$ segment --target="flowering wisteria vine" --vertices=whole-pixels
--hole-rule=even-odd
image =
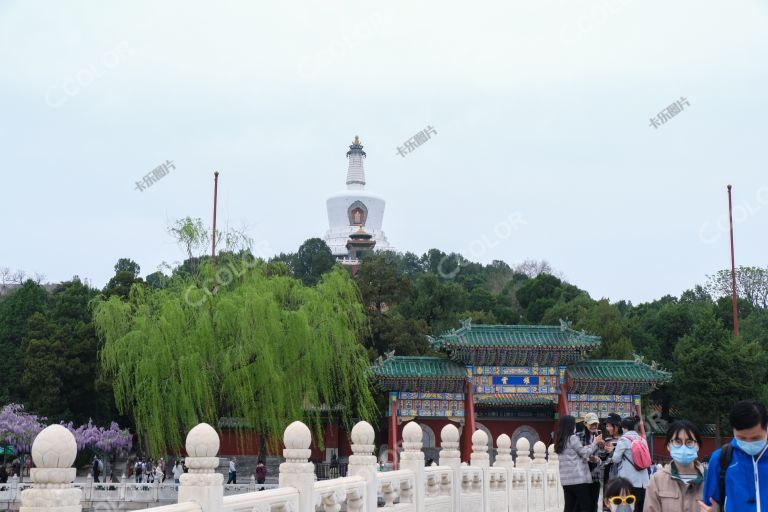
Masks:
[[[30,453],[32,443],[37,435],[46,425],[47,418],[26,412],[23,405],[11,403],[0,409],[0,444],[13,447],[16,453]],[[132,436],[127,429],[121,429],[116,422],[112,422],[108,428],[98,427],[90,419],[88,423],[75,428],[72,422],[62,424],[74,434],[79,451],[88,448],[105,453],[126,454],[132,449]]]

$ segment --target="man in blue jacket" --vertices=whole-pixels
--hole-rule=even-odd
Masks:
[[[768,456],[766,452],[768,437],[768,413],[764,404],[749,400],[736,403],[730,413],[730,421],[733,431],[734,438],[729,446],[716,450],[710,459],[703,491],[702,501],[699,505],[701,512],[707,512],[719,510],[726,512],[768,512]],[[724,489],[721,488],[721,457],[728,462],[724,480]]]

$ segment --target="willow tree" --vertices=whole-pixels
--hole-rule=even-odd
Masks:
[[[221,417],[236,418],[238,423],[272,439],[280,439],[283,429],[292,421],[302,418],[319,433],[325,411],[332,409],[348,427],[353,418],[371,419],[376,413],[367,378],[367,356],[359,340],[368,326],[357,288],[346,271],[338,267],[327,273],[315,287],[308,287],[280,270],[279,265],[242,261],[228,265],[220,260],[217,267],[205,264],[197,278],[178,279],[168,288],[134,287],[127,301],[114,297],[96,304],[93,319],[103,343],[100,363],[113,379],[115,399],[121,412],[132,415],[138,432],[153,454],[182,446],[184,433],[201,420],[216,425]]]

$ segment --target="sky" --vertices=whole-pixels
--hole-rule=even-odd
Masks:
[[[295,251],[303,241],[328,230],[324,200],[345,187],[348,146],[357,133],[366,149],[367,188],[387,199],[383,228],[392,246],[420,254],[433,247],[458,252],[475,261],[546,259],[554,268],[593,297],[642,302],[685,291],[729,264],[726,184],[733,184],[736,264],[768,266],[768,143],[768,3],[761,1],[720,1],[544,0],[471,2],[421,1],[150,2],[0,1],[0,210],[4,235],[0,240],[0,266],[42,274],[53,283],[77,275],[102,288],[122,256],[139,262],[144,276],[185,256],[166,231],[172,221],[189,215],[211,223],[213,171],[219,170],[219,224],[247,231],[265,254]],[[429,125],[437,132],[404,158],[396,149]],[[142,192],[135,183],[168,160],[171,172]]]

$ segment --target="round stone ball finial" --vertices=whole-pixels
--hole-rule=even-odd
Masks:
[[[71,468],[75,460],[77,453],[77,445],[74,436],[68,429],[61,425],[54,424],[47,427],[40,432],[36,437],[32,446],[32,458],[37,468]]]
[[[518,453],[524,452],[527,456],[529,454],[530,450],[530,443],[528,439],[524,437],[522,437],[517,440],[516,445],[516,449]]]
[[[533,451],[537,454],[542,454],[542,457],[546,452],[546,447],[545,443],[541,441],[537,441],[534,445]]]
[[[403,438],[405,442],[414,443],[419,443],[423,440],[422,430],[419,424],[414,421],[412,421],[405,425],[403,432]]]
[[[200,423],[191,429],[187,435],[185,445],[189,457],[216,457],[218,453],[220,445],[220,440],[217,432],[212,426],[206,423]]]
[[[487,445],[488,441],[488,437],[486,433],[482,430],[476,430],[472,436],[472,445]]]
[[[511,448],[511,438],[506,434],[501,434],[497,439],[497,448],[504,450],[512,449]]]
[[[375,432],[372,426],[367,421],[360,421],[352,428],[351,435],[352,443],[356,445],[374,445]]]
[[[441,442],[459,442],[459,432],[458,428],[454,425],[449,423],[442,428],[441,433]]]
[[[304,450],[310,448],[312,437],[310,429],[303,423],[299,421],[294,421],[284,430],[283,440],[284,444],[287,449],[295,449]]]

